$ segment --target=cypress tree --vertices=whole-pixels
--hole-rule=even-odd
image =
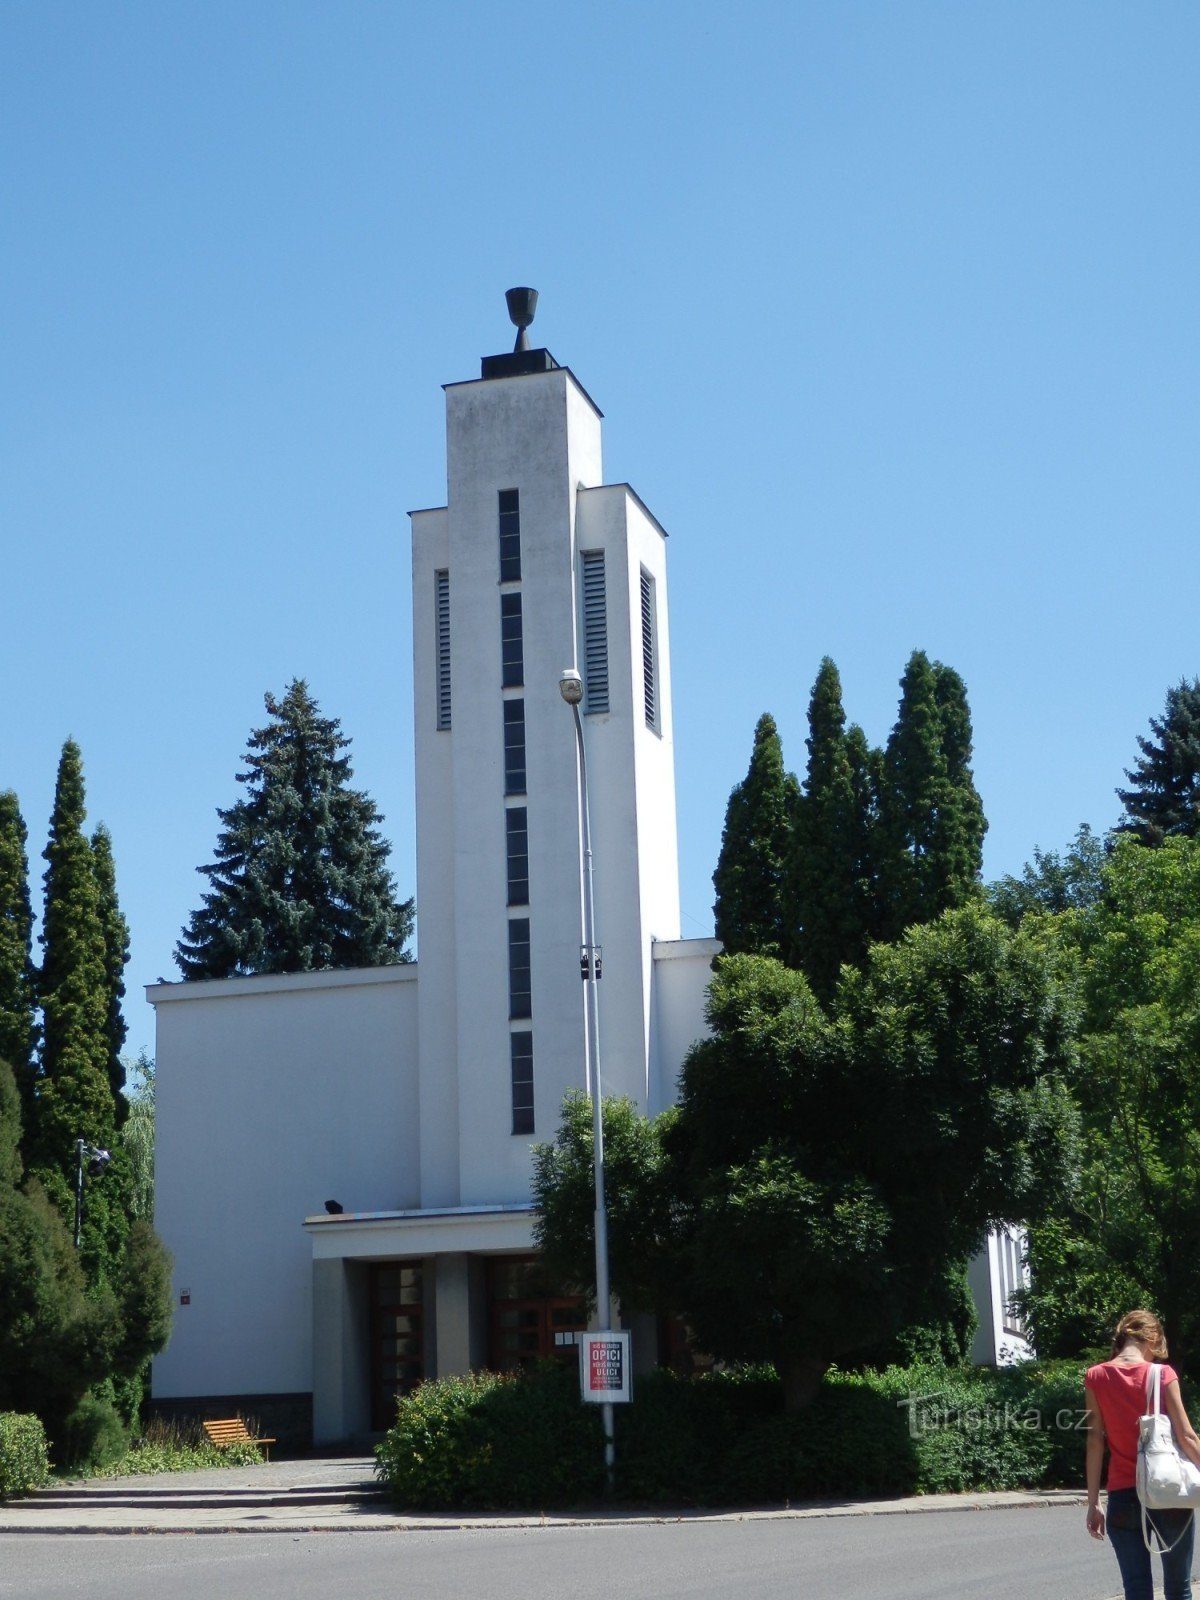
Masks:
[[[787,872],[787,960],[804,972],[820,1000],[831,999],[842,963],[858,964],[865,955],[871,928],[873,900],[870,839],[872,800],[867,743],[861,729],[846,730],[840,679],[835,664],[827,657],[822,661],[810,700],[807,776],[796,809]]]
[[[1184,681],[1167,691],[1163,717],[1149,719],[1154,738],[1137,737],[1142,756],[1126,774],[1132,787],[1116,792],[1127,813],[1118,830],[1133,833],[1144,843],[1155,847],[1170,837],[1197,837],[1200,833],[1200,680]]]
[[[390,849],[375,826],[383,820],[370,797],[349,787],[352,770],[338,720],[323,717],[303,680],[294,680],[281,701],[267,693],[264,703],[272,721],[250,735],[245,771],[236,775],[248,792],[231,807],[217,810],[222,825],[213,863],[198,869],[210,882],[175,951],[185,980],[388,964],[412,959],[405,949],[414,919],[412,901],[398,902],[387,862]]]
[[[780,740],[773,717],[764,713],[756,725],[752,754],[746,778],[732,790],[728,804],[719,859],[713,880],[716,896],[714,907],[715,930],[727,953],[753,953],[780,957],[785,943],[784,877],[799,790],[796,778],[785,770]]]
[[[959,675],[916,650],[910,658],[903,677],[898,718],[883,755],[880,801],[879,938],[892,941],[911,925],[931,921],[948,908],[962,905],[977,889],[982,857],[982,840],[986,825],[970,767],[971,727],[965,688]]]
[[[27,833],[15,792],[0,792],[0,1059],[10,1064],[25,1107],[32,1099],[33,1061],[38,1035],[35,1016],[36,992],[32,956],[32,917],[28,878]]]
[[[107,1010],[106,1031],[108,1050],[108,1078],[116,1112],[117,1127],[123,1125],[128,1109],[123,1093],[126,1076],[121,1054],[128,1033],[121,1006],[125,994],[124,973],[129,954],[129,929],[118,903],[111,835],[103,823],[93,833],[91,842],[94,871],[99,893],[99,912],[104,939]]]
[[[982,846],[987,827],[981,798],[975,786],[971,764],[972,728],[965,684],[956,670],[934,662],[935,696],[940,716],[943,753],[946,771],[946,792],[943,804],[939,807],[935,833],[936,843],[931,881],[938,913],[964,904],[978,891],[982,869]]]
[[[77,1138],[91,1146],[114,1150],[116,1130],[116,1107],[109,1076],[109,1025],[110,995],[101,888],[97,880],[94,855],[82,828],[86,812],[81,756],[77,744],[68,739],[60,760],[49,842],[43,856],[47,862],[39,991],[43,1017],[43,1034],[32,1126],[26,1130],[27,1161],[66,1221],[73,1221]],[[120,1252],[126,1225],[121,1193],[120,1162],[114,1159],[114,1168],[89,1184],[83,1241],[84,1265],[90,1279],[107,1278]]]

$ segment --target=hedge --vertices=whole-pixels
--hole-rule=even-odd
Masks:
[[[1077,1485],[1083,1477],[1083,1364],[1059,1361],[1003,1369],[920,1366],[862,1373],[829,1372],[813,1404],[799,1413],[784,1413],[779,1382],[770,1368],[736,1369],[685,1380],[660,1370],[637,1380],[633,1405],[618,1408],[616,1495],[636,1503],[668,1506],[763,1505],[799,1500]],[[574,1371],[550,1367],[517,1377],[478,1373],[427,1383],[399,1403],[396,1423],[378,1449],[377,1471],[402,1507],[540,1508],[595,1500],[604,1490],[598,1409],[581,1404]]]
[[[49,1468],[46,1436],[41,1422],[36,1416],[17,1413],[0,1413],[0,1501],[28,1493],[47,1482]]]

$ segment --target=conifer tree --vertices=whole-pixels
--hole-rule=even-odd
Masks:
[[[1126,774],[1132,787],[1116,792],[1127,813],[1118,830],[1134,833],[1143,843],[1156,847],[1169,837],[1197,837],[1200,833],[1200,678],[1189,683],[1186,679],[1167,691],[1163,717],[1149,719],[1154,738],[1137,737],[1142,756]]]
[[[957,674],[918,651],[912,654],[902,679],[899,715],[883,755],[880,807],[879,938],[897,939],[907,926],[932,921],[946,909],[961,905],[977,891],[982,858],[982,840],[986,825],[970,767],[971,729],[965,689]]]
[[[32,956],[32,915],[28,881],[27,834],[15,792],[0,792],[0,1060],[9,1062],[25,1106],[31,1098],[33,1060],[38,1034],[35,1017],[36,993]]]
[[[812,693],[809,710],[808,767],[804,787],[797,803],[787,870],[787,961],[804,972],[818,997],[825,1002],[832,996],[842,963],[858,964],[865,955],[873,921],[873,890],[870,839],[872,803],[868,748],[861,728],[846,730],[840,680],[835,664],[827,657],[822,661]]]
[[[92,834],[93,867],[99,893],[99,912],[104,939],[107,1010],[108,1076],[116,1113],[117,1127],[123,1125],[128,1109],[124,1096],[126,1075],[121,1053],[128,1033],[121,1006],[125,994],[124,973],[129,954],[129,929],[118,903],[111,835],[103,823]]]
[[[780,956],[785,942],[784,875],[799,790],[796,778],[785,770],[780,740],[773,717],[764,713],[756,726],[752,754],[746,778],[732,790],[728,804],[719,859],[713,880],[716,896],[714,911],[716,934],[726,953],[751,953]]]
[[[39,990],[43,1019],[42,1046],[35,1087],[32,1126],[26,1129],[27,1162],[66,1221],[73,1218],[77,1139],[99,1148],[114,1150],[118,1116],[109,1075],[110,995],[101,887],[97,880],[94,855],[83,830],[86,811],[81,757],[78,746],[69,739],[62,750],[48,845]],[[127,1226],[119,1152],[114,1153],[113,1167],[89,1186],[82,1250],[89,1280],[107,1279],[119,1257]]]
[[[389,964],[410,959],[406,947],[413,921],[413,901],[398,902],[387,862],[390,849],[375,826],[383,820],[370,797],[349,787],[352,770],[338,720],[323,717],[303,680],[294,680],[281,700],[265,695],[270,722],[250,735],[245,771],[236,775],[248,792],[228,809],[217,809],[221,824],[214,863],[198,869],[210,884],[176,948],[176,960],[186,980]]]

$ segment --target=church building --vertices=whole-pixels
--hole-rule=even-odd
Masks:
[[[157,1228],[174,1256],[176,1315],[170,1346],[154,1361],[152,1391],[158,1408],[203,1415],[249,1413],[282,1442],[358,1440],[389,1425],[396,1396],[421,1379],[485,1366],[502,1370],[573,1345],[582,1326],[579,1302],[544,1280],[533,1245],[531,1146],[554,1137],[564,1095],[587,1087],[581,773],[574,715],[559,689],[564,670],[579,673],[600,967],[598,1022],[602,1092],[628,1096],[650,1115],[671,1103],[684,1054],[704,1030],[703,1006],[716,940],[680,939],[666,533],[630,485],[603,481],[601,412],[573,372],[527,341],[537,294],[509,292],[517,349],[483,359],[480,378],[446,385],[447,504],[411,513],[419,961],[401,966],[150,985],[157,1025]],[[1002,1310],[1014,1252],[999,1239],[973,1269],[981,1313],[979,1359],[994,1360],[1024,1344]],[[654,1363],[655,1328],[634,1328],[635,1365]]]

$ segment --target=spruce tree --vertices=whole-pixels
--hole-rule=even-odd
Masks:
[[[1142,756],[1126,774],[1132,787],[1116,792],[1127,813],[1118,830],[1133,833],[1144,843],[1155,847],[1170,837],[1197,837],[1200,833],[1200,678],[1189,683],[1186,679],[1167,691],[1163,717],[1149,719],[1154,738],[1137,737]]]
[[[107,1010],[108,1076],[116,1113],[117,1127],[123,1126],[128,1110],[124,1095],[126,1075],[121,1053],[128,1033],[121,1006],[125,994],[124,973],[129,954],[129,929],[118,903],[111,834],[101,823],[92,835],[93,867],[99,893],[99,912],[104,939]]]
[[[808,768],[803,791],[797,803],[787,870],[787,961],[803,971],[821,1001],[830,1000],[843,963],[857,964],[864,958],[871,931],[873,910],[870,756],[861,728],[846,730],[840,679],[835,664],[827,656],[821,664],[809,704]]]
[[[303,680],[294,680],[281,700],[265,695],[270,722],[250,735],[245,771],[236,775],[248,792],[231,807],[217,810],[222,825],[213,863],[198,869],[210,882],[175,951],[185,980],[380,965],[411,959],[406,950],[413,919],[412,901],[398,902],[387,862],[390,849],[375,826],[383,820],[370,797],[349,787],[352,770],[338,720],[323,717]]]
[[[916,650],[910,658],[902,679],[899,714],[883,755],[880,809],[879,938],[892,941],[911,925],[929,922],[947,909],[964,904],[977,890],[982,859],[982,841],[986,824],[970,766],[971,726],[964,685],[959,675]]]
[[[765,713],[756,725],[752,754],[746,778],[732,790],[728,804],[719,859],[713,878],[716,896],[714,907],[715,930],[727,953],[752,953],[780,957],[785,943],[784,876],[799,789],[796,778],[785,770],[780,740],[773,717]]]
[[[69,739],[62,750],[48,845],[39,992],[44,1021],[31,1127],[26,1129],[27,1162],[67,1222],[73,1221],[77,1141],[115,1152],[112,1168],[88,1184],[83,1241],[84,1264],[90,1280],[108,1279],[120,1255],[127,1225],[121,1154],[114,1150],[118,1115],[109,1075],[110,993],[102,895],[96,874],[94,853],[83,831],[86,811],[81,757],[78,746]]]
[[[28,881],[27,834],[15,792],[0,792],[0,1060],[9,1062],[26,1108],[31,1100],[33,1060],[38,1034],[35,1015],[36,991],[32,957],[32,915]]]

